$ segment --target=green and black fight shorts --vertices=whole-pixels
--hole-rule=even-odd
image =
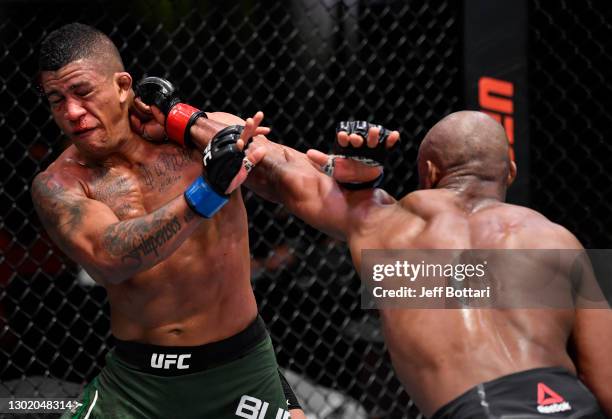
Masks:
[[[223,419],[228,418],[289,419],[289,410],[300,408],[296,398],[288,384],[279,371],[271,341],[262,319],[258,317],[251,325],[241,332],[227,339],[195,347],[168,347],[121,341],[117,341],[114,349],[107,354],[105,368],[85,387],[79,406],[64,414],[62,418],[97,419],[126,418],[169,419],[174,418]]]

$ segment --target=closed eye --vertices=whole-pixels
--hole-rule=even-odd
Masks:
[[[93,91],[93,89],[78,89],[74,92],[77,96],[84,97],[89,96]]]
[[[70,90],[77,96],[82,97],[88,96],[89,94],[93,92],[93,88],[89,83],[85,82],[80,82],[70,86]]]
[[[52,96],[48,96],[47,98],[49,102],[52,106],[55,106],[59,104],[63,101],[64,98],[62,96],[56,95],[50,95]]]

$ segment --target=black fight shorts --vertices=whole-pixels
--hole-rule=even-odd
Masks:
[[[441,408],[433,415],[432,419],[543,419],[569,418],[574,419],[605,419],[605,415],[601,411],[597,401],[593,395],[577,378],[566,370],[561,368],[538,368],[504,376],[497,379],[479,384]]]

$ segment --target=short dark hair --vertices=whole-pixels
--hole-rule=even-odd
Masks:
[[[123,65],[120,55],[116,47],[109,37],[97,29],[91,26],[75,22],[63,26],[53,31],[46,36],[42,42],[40,47],[39,64],[39,72],[46,71],[56,71],[68,64],[72,62],[80,59],[103,55],[109,58],[115,58],[122,69]]]

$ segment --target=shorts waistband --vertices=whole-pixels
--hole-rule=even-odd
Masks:
[[[246,355],[258,344],[268,337],[268,333],[262,318],[258,315],[256,319],[246,328],[235,335],[223,340],[198,346],[161,346],[121,340],[114,338],[115,344],[112,354],[120,360],[141,371],[157,375],[172,376],[190,374],[228,363]]]
[[[563,367],[541,367],[521,371],[501,376],[495,379],[476,385],[443,406],[432,415],[430,419],[437,419],[453,417],[473,417],[475,408],[479,413],[479,417],[499,417],[497,416],[488,416],[483,411],[503,402],[503,406],[515,405],[517,412],[507,411],[508,415],[517,414],[527,406],[531,406],[533,416],[529,416],[524,411],[520,417],[541,417],[535,409],[538,404],[536,386],[531,384],[538,382],[550,383],[555,389],[571,387],[572,392],[566,392],[562,394],[571,394],[575,397],[579,397],[578,393],[587,398],[583,406],[579,406],[576,399],[572,402],[575,406],[573,412],[591,408],[597,411],[597,403],[592,406],[588,405],[590,393],[570,371]]]

